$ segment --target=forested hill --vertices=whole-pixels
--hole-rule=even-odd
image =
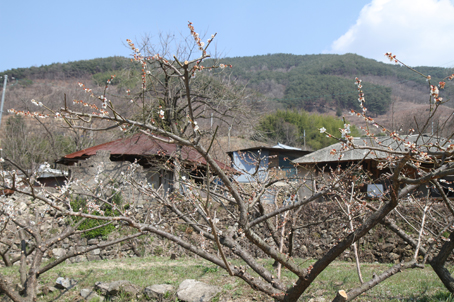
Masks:
[[[428,87],[424,78],[404,67],[398,65],[381,63],[355,54],[335,55],[329,54],[307,55],[275,54],[249,57],[239,57],[222,59],[221,63],[233,64],[232,73],[235,78],[246,81],[250,87],[281,103],[287,108],[292,108],[323,112],[329,110],[358,108],[356,87],[354,83],[355,76],[362,79],[369,111],[378,114],[386,113],[392,100],[391,96],[400,97],[402,101],[417,102],[426,102],[428,98]],[[448,75],[454,73],[454,69],[431,67],[416,67],[421,73],[432,76],[432,82],[436,84]],[[446,91],[442,92],[445,99],[454,96],[454,88],[448,84]],[[412,89],[412,93],[407,92]]]
[[[297,109],[303,109],[307,111],[324,113],[334,110],[338,113],[346,109],[358,109],[357,92],[354,83],[355,76],[362,79],[366,97],[367,107],[370,112],[377,114],[383,114],[387,112],[392,101],[398,99],[415,103],[427,101],[428,88],[424,78],[402,66],[382,63],[353,54],[337,55],[328,54],[308,55],[275,54],[262,56],[228,58],[220,59],[221,63],[232,64],[233,68],[229,70],[234,78],[258,92],[258,97],[280,104],[280,108]],[[129,58],[121,57],[110,57],[64,63],[57,63],[38,67],[20,68],[0,72],[0,76],[7,74],[14,77],[23,86],[30,85],[35,80],[41,79],[50,80],[65,80],[91,77],[96,84],[101,84],[108,79],[113,71],[138,68],[136,64],[130,62]],[[453,73],[453,69],[430,67],[416,67],[424,74],[431,74],[433,84]],[[447,90],[442,92],[442,96],[446,99],[454,95],[454,89],[451,85],[447,85]],[[204,65],[209,66],[212,62],[208,62]]]
[[[29,81],[39,79],[60,80],[90,76],[100,73],[132,68],[137,65],[133,63],[128,58],[116,56],[117,57],[100,58],[76,61],[65,63],[55,63],[48,65],[43,65],[39,67],[21,68],[13,69],[0,72],[0,76],[6,74],[22,81],[27,80]]]

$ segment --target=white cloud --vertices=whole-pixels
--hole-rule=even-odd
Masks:
[[[387,60],[384,56],[384,52],[391,52],[406,64],[413,66],[435,66],[450,67],[454,66],[454,0],[374,0],[362,9],[356,23],[343,35],[331,44],[331,48],[327,53],[337,53],[341,54],[350,52],[381,61]]]

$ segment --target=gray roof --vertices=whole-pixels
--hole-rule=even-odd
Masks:
[[[45,163],[40,165],[37,171],[38,177],[39,178],[44,178],[63,177],[67,177],[69,172],[56,169],[52,169],[48,163]]]
[[[298,164],[306,164],[334,162],[357,161],[364,159],[371,159],[386,158],[389,154],[386,152],[379,152],[369,153],[369,149],[352,149],[342,152],[343,157],[339,159],[339,151],[342,147],[342,143],[339,142],[296,159],[292,162]],[[386,147],[390,147],[394,150],[407,151],[407,148],[403,145],[407,142],[414,143],[417,145],[423,145],[431,143],[442,143],[446,141],[445,139],[441,139],[437,137],[426,135],[415,135],[401,136],[404,142],[398,142],[391,137],[387,136],[381,137],[377,137],[377,141],[369,137],[355,137],[353,140],[354,145],[359,146]],[[437,149],[428,147],[425,151],[429,150],[434,151]],[[336,154],[330,154],[333,149],[337,150]]]
[[[303,151],[302,149],[294,147],[289,146],[279,143],[278,144],[272,147],[272,149],[279,149],[292,150]]]
[[[309,152],[311,151],[306,151],[299,148],[289,146],[279,143],[277,145],[273,146],[260,146],[252,147],[236,150],[229,151],[226,153],[231,154],[235,152],[243,152],[257,150],[281,150],[294,151]]]

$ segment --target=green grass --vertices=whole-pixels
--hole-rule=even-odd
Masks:
[[[121,280],[128,280],[142,288],[155,284],[167,283],[176,287],[185,279],[194,279],[214,285],[218,285],[222,290],[221,294],[216,298],[220,301],[228,300],[239,301],[250,301],[254,299],[258,301],[273,301],[269,297],[248,287],[241,279],[228,276],[227,272],[202,259],[182,258],[175,260],[159,257],[149,257],[145,258],[128,258],[106,261],[96,261],[61,265],[47,272],[40,277],[40,283],[44,285],[53,285],[57,277],[62,276],[72,278],[79,282],[75,287],[63,294],[55,293],[39,298],[39,301],[50,301],[58,297],[58,301],[72,301],[77,298],[81,288],[92,288],[95,282],[100,281],[107,282]],[[454,301],[432,270],[428,266],[424,269],[413,269],[402,272],[390,278],[359,297],[355,301],[416,301],[420,302],[435,301]],[[332,300],[338,290],[342,289],[347,291],[359,285],[354,263],[346,262],[335,262],[318,277],[302,296],[300,301],[307,301],[312,298],[322,296],[328,301]],[[391,266],[388,264],[362,264],[363,279],[367,281],[371,278],[373,273],[379,274]],[[19,278],[16,267],[0,269],[1,273],[10,278]],[[296,278],[288,270],[284,270],[282,274],[283,281],[288,284],[295,282]],[[297,260],[303,268],[315,262],[314,260]],[[264,266],[271,270],[273,261],[268,260],[262,260]],[[241,261],[231,261],[235,265],[241,265]]]

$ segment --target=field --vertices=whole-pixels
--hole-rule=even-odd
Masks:
[[[81,299],[79,293],[81,288],[93,288],[94,283],[98,281],[108,282],[120,280],[127,280],[143,288],[150,285],[167,283],[178,287],[179,283],[185,279],[196,279],[222,288],[221,294],[215,298],[215,301],[273,301],[269,297],[251,289],[239,278],[231,277],[224,271],[201,259],[187,258],[180,258],[175,260],[159,257],[148,257],[144,258],[127,258],[116,260],[87,262],[61,265],[44,274],[40,279],[40,284],[52,286],[58,276],[73,278],[78,282],[76,286],[65,292],[55,292],[44,296],[40,296],[39,301],[77,301]],[[382,283],[360,297],[355,301],[454,301],[432,270],[428,265],[425,269],[415,269],[402,272]],[[299,301],[307,301],[313,298],[325,297],[325,301],[331,301],[339,289],[347,290],[359,285],[354,264],[349,262],[335,262],[319,276]],[[363,264],[362,269],[364,280],[369,280],[373,273],[379,273],[391,265],[374,263],[376,264]],[[17,278],[17,267],[0,269],[8,278]],[[285,282],[295,282],[291,273],[284,271],[283,276]],[[310,259],[301,261],[301,265],[306,266],[315,261]],[[264,265],[271,268],[273,262],[269,260],[263,260]],[[241,265],[240,261],[234,264]]]

